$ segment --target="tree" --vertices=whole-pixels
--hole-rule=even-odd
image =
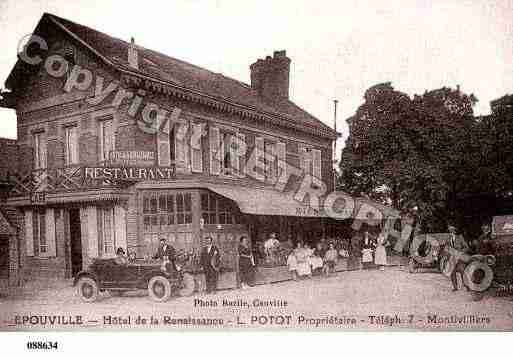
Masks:
[[[455,193],[467,190],[467,177],[472,176],[477,162],[473,153],[476,142],[473,130],[476,122],[473,116],[472,108],[477,100],[473,95],[466,95],[457,90],[445,88],[429,92],[411,99],[405,94],[394,90],[389,82],[371,87],[367,90],[364,97],[365,101],[348,121],[350,129],[350,134],[342,153],[340,180],[338,184],[340,188],[355,195],[366,195],[376,200],[391,204],[394,207],[405,212],[415,211],[423,220],[424,230],[436,231],[445,229],[447,218],[456,218]]]

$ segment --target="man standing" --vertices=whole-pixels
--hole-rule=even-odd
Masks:
[[[218,249],[213,243],[212,237],[206,237],[206,246],[202,249],[201,258],[201,264],[204,270],[206,282],[206,292],[210,293],[214,292],[217,288],[218,275],[220,267],[220,254]]]
[[[456,227],[452,225],[449,225],[448,228],[450,235],[449,246],[455,250],[463,253],[467,253],[469,251],[469,247],[465,240],[464,240],[463,236],[456,234]],[[465,263],[457,259],[455,267],[450,276],[453,287],[453,291],[457,291],[458,289],[457,272],[463,277],[465,268]]]
[[[489,223],[484,223],[481,228],[483,233],[473,242],[473,254],[488,255],[495,253],[492,236],[491,231],[491,227]]]
[[[157,259],[162,260],[162,261],[170,264],[172,269],[176,271],[175,262],[175,250],[171,245],[167,244],[167,242],[166,238],[162,238],[161,237],[159,246],[157,252],[153,257],[153,259]]]

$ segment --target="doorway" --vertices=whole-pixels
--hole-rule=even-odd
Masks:
[[[1,234],[0,237],[0,279],[4,279],[8,278],[9,270],[9,236]]]
[[[71,271],[72,277],[75,277],[77,273],[81,271],[83,264],[82,251],[81,230],[80,213],[79,209],[69,209],[69,216],[70,242],[71,246],[70,250],[71,254]]]

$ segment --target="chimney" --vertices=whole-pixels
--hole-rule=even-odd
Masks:
[[[269,99],[273,99],[277,98],[284,99],[289,99],[289,77],[291,60],[286,55],[286,50],[275,51],[273,57],[268,56],[264,59],[259,59],[250,66],[251,76],[251,87],[258,92],[259,96]]]
[[[130,43],[128,47],[128,63],[130,67],[137,70],[139,69],[138,52],[136,47],[134,38],[132,37]]]

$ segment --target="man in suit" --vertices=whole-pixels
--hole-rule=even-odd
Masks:
[[[159,246],[157,252],[153,257],[153,259],[157,259],[161,260],[170,264],[171,269],[176,270],[175,263],[175,250],[172,246],[168,244],[166,238],[162,238],[161,237]]]
[[[209,293],[213,292],[217,289],[217,285],[218,277],[220,266],[220,255],[219,250],[213,243],[213,239],[210,237],[206,237],[206,244],[202,250],[201,255],[200,261],[202,266],[204,270],[206,282],[206,292]]]
[[[462,235],[456,235],[456,227],[452,225],[448,225],[448,230],[450,234],[449,245],[452,248],[460,252],[465,253],[469,252],[469,247],[467,243],[464,239]],[[453,291],[458,291],[457,273],[460,273],[463,279],[464,271],[466,266],[465,263],[460,260],[459,259],[456,263],[455,267],[450,276],[453,287]]]

